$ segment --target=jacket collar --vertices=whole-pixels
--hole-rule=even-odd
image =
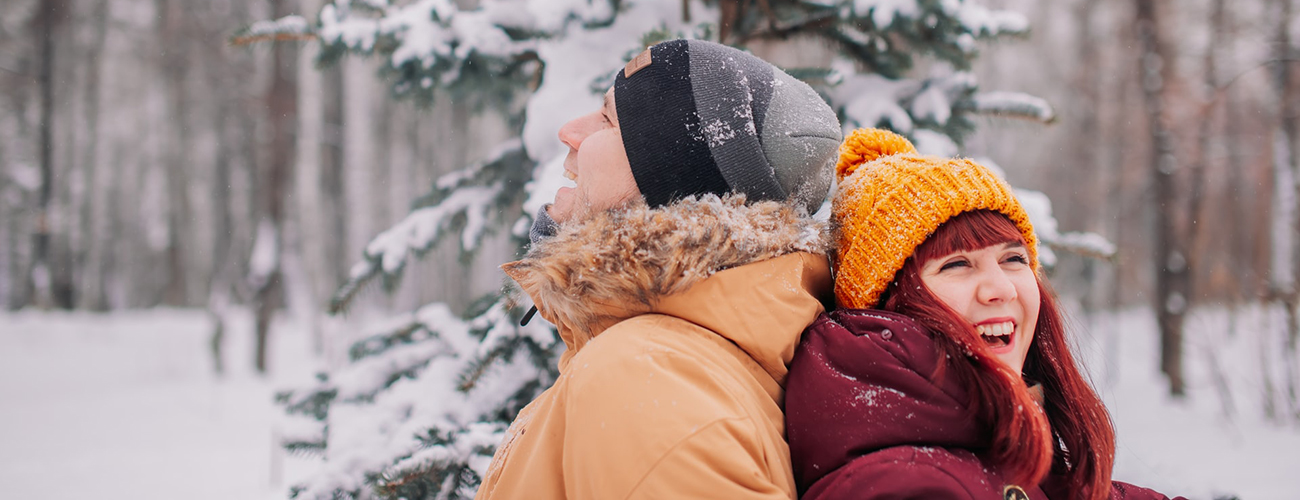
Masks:
[[[657,313],[679,317],[710,329],[740,346],[781,382],[801,331],[820,311],[820,300],[829,294],[831,279],[825,253],[824,224],[798,214],[793,207],[772,201],[746,204],[743,196],[689,198],[655,210],[643,204],[602,213],[586,221],[563,225],[557,235],[533,246],[524,258],[501,267],[533,300],[542,316],[556,326],[568,349],[561,360],[561,371],[569,358],[589,341],[617,322],[642,314]],[[784,338],[774,339],[769,332],[792,332]],[[805,318],[801,305],[818,309]]]
[[[923,326],[907,316],[886,311],[867,309],[840,309],[820,317],[805,333],[789,379],[786,397],[787,430],[796,479],[802,492],[822,477],[862,455],[898,445],[931,446],[977,449],[986,447],[989,439],[986,428],[968,417],[966,390],[954,377],[935,377],[943,359]]]

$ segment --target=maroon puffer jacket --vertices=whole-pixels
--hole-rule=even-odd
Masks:
[[[793,359],[786,385],[786,423],[796,482],[804,500],[863,499],[1020,499],[1049,500],[1062,494],[1049,495],[1036,485],[1010,485],[998,469],[982,461],[973,451],[986,448],[991,438],[989,429],[970,418],[963,404],[966,392],[951,377],[937,384],[929,378],[938,365],[940,355],[922,326],[906,316],[879,310],[840,310],[821,315],[807,330]],[[1111,496],[1112,500],[1168,499],[1154,491],[1114,482]]]

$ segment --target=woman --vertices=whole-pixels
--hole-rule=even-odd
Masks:
[[[920,156],[906,139],[883,130],[857,130],[846,139],[837,170],[841,183],[832,209],[838,310],[821,316],[805,333],[787,379],[787,429],[797,483],[805,499],[866,498],[1163,499],[1163,494],[1110,480],[1114,456],[1114,431],[1105,407],[1080,374],[1068,346],[1057,302],[1038,274],[1037,241],[1027,216],[1007,184],[986,168],[968,160]]]

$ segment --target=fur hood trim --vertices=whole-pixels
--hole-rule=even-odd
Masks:
[[[719,271],[802,251],[824,256],[827,248],[826,226],[787,204],[767,200],[746,205],[743,195],[690,197],[655,210],[642,203],[623,209],[607,211],[583,222],[564,225],[558,234],[532,247],[522,260],[502,265],[502,269],[531,296],[543,316],[559,327],[570,350],[575,350],[605,329],[622,320],[653,311],[662,298],[684,292]]]

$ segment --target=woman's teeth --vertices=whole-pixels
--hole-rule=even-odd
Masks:
[[[976,326],[978,332],[981,336],[985,337],[985,341],[992,345],[996,345],[1000,344],[1004,345],[1010,343],[1010,336],[1014,331],[1015,326],[1013,322],[1008,322],[992,324],[982,324]]]
[[[577,177],[573,172],[566,170],[564,172],[564,177],[565,177],[570,180],[576,181]]]
[[[978,325],[977,329],[981,335],[988,336],[1001,336],[1008,335],[1014,331],[1014,323],[1009,321],[1003,323]]]

